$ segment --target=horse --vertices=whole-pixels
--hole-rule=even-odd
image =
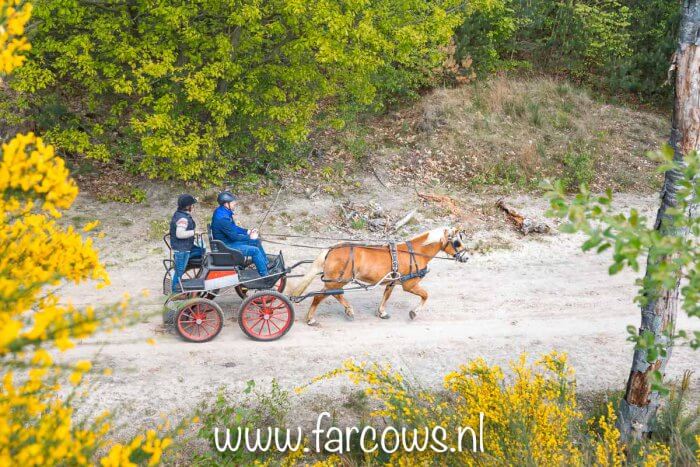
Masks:
[[[464,231],[446,227],[440,227],[420,234],[401,244],[370,245],[353,243],[342,243],[323,250],[314,261],[297,286],[292,289],[291,296],[301,296],[309,286],[316,275],[323,272],[324,292],[337,291],[350,283],[371,286],[377,284],[386,285],[377,313],[378,318],[386,319],[390,317],[386,310],[386,303],[396,285],[400,284],[405,291],[420,297],[422,301],[408,313],[411,319],[415,319],[418,313],[424,307],[429,295],[419,284],[427,271],[427,264],[442,250],[461,263],[467,261]],[[354,310],[342,293],[316,294],[307,314],[307,324],[313,326],[318,324],[314,317],[318,306],[329,295],[333,295],[344,308],[346,316],[350,319],[354,319]]]

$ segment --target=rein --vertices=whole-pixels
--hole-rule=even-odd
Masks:
[[[265,242],[273,244],[297,247],[318,250],[331,249],[335,247],[342,247],[349,246],[346,244],[327,246],[318,246],[276,241],[265,239]],[[319,237],[298,235],[266,234],[266,236],[280,237],[303,238],[322,240],[328,240],[352,242],[359,242],[363,240],[326,237]],[[426,254],[415,252],[396,250],[397,254],[407,254],[440,260],[457,261],[457,259],[452,257],[447,257],[431,256]],[[385,251],[387,247],[374,244],[352,243],[352,246]],[[364,240],[368,242],[373,240]]]

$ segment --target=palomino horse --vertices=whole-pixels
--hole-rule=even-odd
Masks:
[[[389,245],[368,245],[348,243],[339,244],[321,252],[301,281],[292,291],[291,296],[301,296],[319,272],[323,272],[324,291],[341,289],[349,283],[372,285],[380,283],[386,285],[377,315],[382,319],[390,318],[385,309],[386,303],[396,285],[400,284],[404,290],[420,297],[421,301],[409,314],[412,320],[427,302],[428,294],[419,284],[427,269],[427,265],[440,251],[444,251],[460,262],[467,262],[464,231],[442,227],[418,235],[404,243],[396,244],[396,268],[394,267],[391,251]],[[318,324],[314,317],[317,307],[329,295],[315,295],[307,315],[307,324],[312,325]],[[355,311],[342,294],[332,294],[344,306],[346,316],[352,320]],[[395,268],[397,274],[391,274]]]

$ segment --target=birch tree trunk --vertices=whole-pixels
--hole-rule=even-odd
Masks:
[[[648,302],[642,306],[640,334],[646,331],[653,333],[657,343],[664,345],[668,352],[651,362],[647,361],[647,352],[643,349],[635,349],[633,360],[624,398],[619,409],[618,425],[623,439],[640,438],[650,433],[650,424],[659,406],[660,394],[651,388],[650,374],[656,370],[663,374],[671,354],[672,344],[668,336],[673,334],[676,320],[680,283],[676,282],[674,289],[647,291]],[[674,150],[674,160],[682,163],[683,155],[695,150],[700,150],[700,0],[684,0],[683,5],[679,43],[675,56],[675,100],[670,143]],[[654,227],[663,235],[686,235],[666,213],[669,208],[676,206],[677,183],[681,175],[678,170],[671,170],[665,173],[660,205]],[[673,256],[650,256],[647,262],[647,277],[650,270],[665,261],[671,261]]]

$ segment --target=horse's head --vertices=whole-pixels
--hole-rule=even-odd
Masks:
[[[467,262],[468,259],[466,247],[466,233],[464,230],[451,228],[453,229],[447,229],[445,233],[445,241],[443,244],[442,250],[460,262]]]
[[[453,228],[441,227],[432,230],[426,233],[421,234],[420,237],[424,238],[423,245],[431,245],[440,244],[440,250],[445,252],[461,263],[468,260],[466,248],[466,233],[463,229]]]

